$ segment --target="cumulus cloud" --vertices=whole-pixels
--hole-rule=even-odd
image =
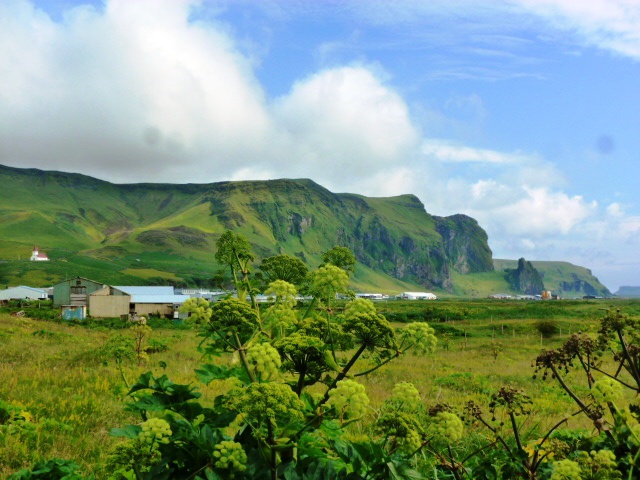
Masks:
[[[388,86],[372,66],[351,66],[324,70],[294,84],[289,94],[270,101],[253,73],[251,61],[238,51],[232,39],[214,24],[189,21],[193,1],[184,0],[171,2],[111,0],[102,12],[86,5],[71,9],[59,24],[24,0],[11,0],[0,5],[5,28],[0,33],[0,49],[10,54],[0,57],[0,93],[1,110],[11,113],[2,120],[3,139],[0,162],[83,172],[118,182],[153,181],[208,181],[248,174],[250,178],[311,176],[337,187],[346,176],[373,177],[387,163],[407,155],[419,140],[404,100]]]
[[[253,75],[249,62],[237,52],[229,39],[214,29],[189,22],[190,1],[163,2],[111,0],[103,13],[87,6],[76,7],[66,14],[62,23],[56,23],[25,1],[11,0],[2,3],[0,15],[12,28],[0,30],[1,50],[12,54],[0,56],[0,71],[12,74],[0,76],[2,110],[11,114],[3,117],[3,142],[0,161],[13,164],[28,162],[33,166],[54,167],[96,174],[115,181],[130,181],[170,179],[185,180],[211,167],[228,174],[233,170],[225,163],[233,158],[235,166],[246,164],[258,157],[269,135],[271,121],[266,110],[263,91]]]
[[[418,136],[410,118],[407,106],[399,95],[387,87],[368,69],[356,66],[337,68],[323,71],[295,84],[288,95],[277,100],[274,109],[276,120],[288,137],[301,165],[307,169],[338,169],[340,176],[366,174],[367,169],[374,172],[405,155],[417,144]]]
[[[589,216],[597,206],[596,202],[586,203],[582,196],[570,196],[562,192],[551,192],[544,188],[532,188],[525,186],[523,188],[525,195],[516,202],[497,209],[496,213],[503,216],[503,223],[512,233],[532,235],[540,237],[561,233],[566,234],[580,222]]]

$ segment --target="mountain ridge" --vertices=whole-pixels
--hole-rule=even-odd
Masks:
[[[36,277],[52,282],[73,272],[134,281],[204,284],[221,268],[213,259],[217,237],[229,228],[248,237],[258,258],[284,253],[295,255],[313,267],[319,263],[321,254],[336,245],[346,246],[353,251],[359,263],[353,285],[360,288],[377,287],[398,291],[419,288],[436,290],[450,294],[465,294],[465,290],[454,283],[462,276],[503,274],[496,272],[486,233],[474,219],[462,214],[440,217],[429,214],[415,195],[407,194],[390,197],[371,197],[350,193],[334,193],[310,179],[280,179],[256,181],[174,184],[148,183],[115,184],[80,174],[0,166],[0,179],[5,186],[0,201],[0,256],[6,259],[25,258],[35,242],[48,252],[50,257],[67,265],[12,264],[0,270],[0,284]]]

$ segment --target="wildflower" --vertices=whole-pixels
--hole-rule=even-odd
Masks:
[[[365,392],[365,387],[352,380],[346,379],[338,382],[336,388],[329,391],[329,400],[327,404],[335,407],[338,412],[341,412],[341,416],[346,415],[352,418],[363,416],[369,404],[369,399]]]
[[[151,418],[141,425],[142,429],[138,436],[146,443],[152,446],[152,448],[156,447],[160,443],[167,444],[170,442],[169,438],[172,434],[169,423],[163,419],[155,418]]]
[[[553,473],[550,480],[581,480],[581,469],[578,463],[571,460],[567,459],[555,462],[553,466]]]
[[[247,353],[247,361],[252,366],[257,378],[261,380],[267,380],[275,376],[279,373],[279,369],[281,365],[280,355],[276,349],[268,343],[263,343],[251,347]]]
[[[223,441],[216,445],[212,454],[215,459],[215,467],[240,471],[246,470],[247,456],[240,443],[229,441]]]
[[[403,409],[411,411],[417,409],[421,404],[421,400],[419,392],[413,384],[408,382],[401,382],[396,384],[392,391],[391,398],[391,402],[395,404],[400,405]]]
[[[435,441],[451,444],[456,442],[462,438],[464,427],[463,423],[457,415],[451,412],[445,411],[439,411],[432,419],[430,432],[433,436]]]
[[[603,403],[613,402],[621,397],[622,393],[622,387],[619,382],[609,377],[605,377],[595,382],[593,386],[592,393],[595,399]]]

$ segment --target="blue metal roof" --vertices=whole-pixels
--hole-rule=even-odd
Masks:
[[[174,295],[174,286],[113,286],[117,289],[132,296],[137,295],[147,295],[151,296],[156,295]]]
[[[191,297],[188,295],[155,295],[157,294],[150,295],[146,295],[143,294],[139,295],[131,295],[131,303],[148,304],[181,304],[185,302],[185,301]]]

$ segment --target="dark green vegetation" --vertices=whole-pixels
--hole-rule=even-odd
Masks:
[[[359,262],[350,284],[357,290],[387,293],[430,289],[442,295],[485,296],[492,293],[512,291],[501,268],[495,270],[485,232],[474,219],[461,215],[439,217],[428,214],[416,196],[404,195],[388,198],[370,198],[352,194],[335,194],[308,180],[285,180],[176,185],[148,184],[117,185],[80,175],[0,166],[0,179],[3,189],[0,199],[0,285],[18,285],[49,286],[69,277],[82,276],[108,284],[172,284],[180,286],[211,286],[221,267],[212,259],[216,242],[227,228],[242,234],[252,243],[257,265],[261,259],[278,254],[289,254],[313,268],[322,262],[321,254],[337,245],[349,248]],[[595,278],[583,276],[580,268],[565,264],[554,277],[541,272],[547,289],[562,288],[562,294],[581,295],[595,291],[604,296],[609,292]],[[35,263],[27,261],[34,243],[47,253],[52,261]]]

